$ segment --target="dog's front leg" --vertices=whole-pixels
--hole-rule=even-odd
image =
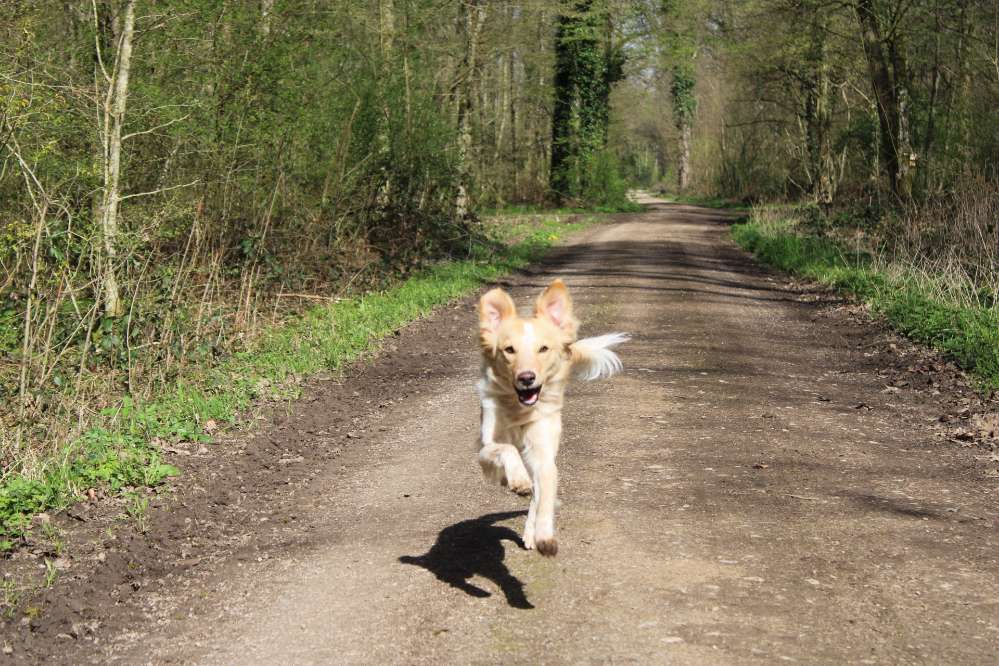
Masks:
[[[556,425],[542,423],[530,435],[523,452],[523,458],[531,474],[533,481],[533,494],[527,517],[523,539],[526,548],[536,548],[543,556],[555,556],[558,550],[558,544],[555,536],[554,513],[557,500],[557,469],[555,463],[560,428]]]
[[[531,549],[536,548],[542,555],[553,556],[557,553],[558,545],[555,537],[554,514],[557,492],[557,471],[553,457],[545,460],[546,456],[535,456],[528,454],[526,459],[533,478],[533,494],[529,508],[523,536],[524,548]]]
[[[486,478],[494,482],[508,487],[512,491],[520,495],[529,495],[532,491],[532,484],[517,449],[511,444],[482,443],[478,456],[479,463]]]
[[[506,486],[519,495],[531,494],[532,485],[517,448],[510,444],[499,444],[494,441],[498,428],[495,401],[484,397],[481,402],[481,417],[478,460],[485,476],[489,480]]]

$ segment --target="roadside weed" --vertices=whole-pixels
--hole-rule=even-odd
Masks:
[[[8,619],[12,619],[15,613],[21,598],[21,593],[17,586],[16,581],[12,578],[3,578],[0,582],[0,615]]]
[[[144,534],[148,529],[148,514],[149,502],[148,498],[140,496],[137,494],[133,494],[128,497],[125,511],[127,515],[132,521],[137,531]]]
[[[51,588],[54,584],[58,576],[58,570],[55,566],[53,560],[46,558],[44,561],[45,571],[44,584],[45,588]]]
[[[49,542],[50,552],[57,557],[61,556],[64,548],[63,534],[56,526],[49,522],[42,524],[41,529],[43,537]]]

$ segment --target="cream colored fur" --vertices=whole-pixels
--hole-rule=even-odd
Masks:
[[[478,385],[481,401],[481,424],[478,460],[487,479],[508,487],[518,494],[531,496],[523,537],[524,546],[549,557],[558,553],[554,515],[557,502],[557,469],[555,463],[561,437],[564,390],[571,375],[588,380],[609,377],[622,369],[621,361],[611,348],[627,340],[627,336],[618,333],[576,340],[577,321],[573,315],[571,298],[562,280],[555,280],[538,299],[533,319],[520,318],[508,293],[496,288],[483,296],[479,303],[480,335],[483,356],[482,377]],[[518,387],[529,395],[533,388],[524,388],[523,379],[532,375],[541,392],[527,405],[518,395]]]

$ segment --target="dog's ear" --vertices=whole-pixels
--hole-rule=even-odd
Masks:
[[[535,313],[538,318],[546,318],[552,322],[570,337],[575,338],[578,322],[573,315],[573,305],[568,290],[562,280],[557,279],[552,282],[538,298]]]
[[[480,327],[480,337],[484,346],[491,348],[495,346],[495,334],[503,320],[516,314],[516,307],[508,293],[501,289],[495,288],[483,295],[480,300],[478,308]]]

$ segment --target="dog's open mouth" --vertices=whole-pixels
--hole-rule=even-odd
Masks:
[[[541,386],[536,386],[538,387],[523,389],[516,389],[519,402],[523,405],[528,406],[532,406],[538,401],[541,390]]]

